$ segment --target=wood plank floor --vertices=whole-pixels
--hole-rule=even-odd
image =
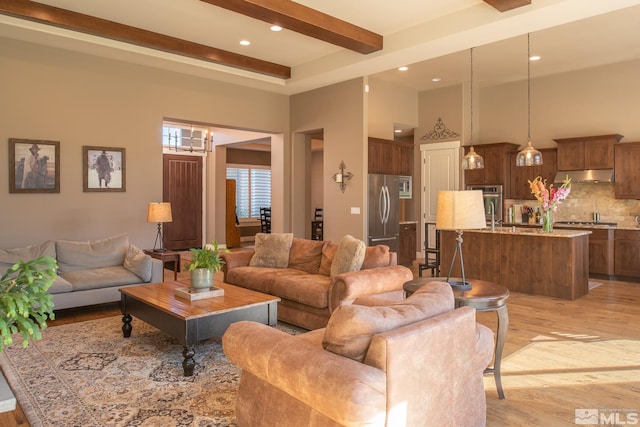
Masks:
[[[615,281],[596,280],[602,283],[586,296],[574,301],[512,293],[508,301],[510,322],[502,368],[502,379],[506,400],[498,400],[493,376],[485,375],[485,388],[487,399],[487,427],[538,426],[575,426],[575,411],[582,409],[597,409],[609,416],[614,412],[619,412],[617,418],[609,418],[609,425],[622,424],[626,416],[640,412],[640,284]],[[110,316],[120,316],[118,304],[87,308],[64,310],[56,313],[57,317],[52,326]],[[16,411],[0,414],[0,427],[30,426],[19,407]],[[495,331],[496,323],[495,312],[477,313],[477,320]],[[419,260],[412,267],[417,277],[416,266]],[[167,269],[167,278],[174,274]]]

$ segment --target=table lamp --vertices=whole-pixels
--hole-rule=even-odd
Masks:
[[[162,224],[168,222],[172,222],[171,204],[168,202],[153,202],[148,204],[147,222],[153,222],[157,223],[157,234],[153,249],[154,252],[166,252],[163,247]],[[160,244],[160,248],[156,249],[159,240]]]
[[[471,289],[471,283],[466,281],[463,261],[462,246],[463,238],[462,240],[463,229],[481,229],[486,228],[486,220],[484,208],[483,193],[479,190],[470,190],[466,191],[439,191],[437,200],[436,229],[445,230],[454,230],[457,232],[456,245],[447,278],[447,282],[453,287],[460,289]],[[456,257],[459,254],[462,282],[450,280],[452,270]]]

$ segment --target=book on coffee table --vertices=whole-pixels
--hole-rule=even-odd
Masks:
[[[180,288],[175,289],[175,296],[193,301],[194,300],[216,297],[224,295],[224,289],[220,288],[213,286],[215,287],[201,289],[188,287]]]

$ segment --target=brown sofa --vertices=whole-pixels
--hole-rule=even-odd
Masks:
[[[385,306],[342,306],[333,313],[326,329],[321,329],[295,336],[255,322],[243,321],[232,324],[223,336],[223,349],[228,358],[242,370],[236,405],[237,426],[275,425],[282,426],[437,426],[484,426],[486,421],[486,402],[482,375],[493,354],[493,334],[489,329],[475,322],[475,310],[470,307],[454,308],[453,292],[448,284],[431,281],[403,302]]]
[[[389,247],[382,245],[364,248],[364,243],[360,242],[359,253],[364,255],[360,265],[351,265],[347,267],[358,271],[339,272],[334,259],[344,241],[351,236],[347,236],[339,243],[295,238],[291,235],[263,235],[259,233],[256,237],[256,250],[244,250],[225,253],[221,256],[225,262],[223,269],[225,282],[282,298],[278,305],[278,319],[310,330],[325,327],[331,312],[340,306],[355,303],[375,305],[381,300],[392,300],[399,301],[404,298],[403,284],[413,278],[411,270],[403,266],[397,266],[397,254],[389,251]],[[260,242],[266,239],[277,239],[284,236],[290,239],[277,240],[277,247],[267,246],[261,250]],[[350,243],[359,242],[351,237]],[[262,265],[277,265],[276,268]],[[341,259],[349,263],[351,259]],[[258,261],[263,257],[261,266]],[[280,261],[272,261],[280,257]]]

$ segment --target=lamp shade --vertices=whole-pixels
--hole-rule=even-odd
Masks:
[[[147,222],[160,223],[172,222],[171,204],[168,202],[159,202],[157,203],[153,202],[148,204]]]
[[[437,201],[436,229],[447,229],[451,230],[472,229],[482,229],[486,227],[486,221],[484,207],[484,203],[482,191],[478,190],[469,190],[465,191],[439,191]]]

